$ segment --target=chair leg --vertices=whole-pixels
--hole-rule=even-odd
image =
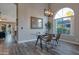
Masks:
[[[58,46],[58,40],[56,41],[57,43]]]
[[[59,44],[59,40],[57,40],[57,44]]]
[[[47,43],[48,42],[45,42],[45,47],[48,52]]]
[[[54,46],[56,43],[56,41],[54,39],[53,42]]]
[[[53,40],[53,45],[56,45],[57,41],[55,40]]]
[[[59,43],[58,39],[57,41],[56,39],[56,45],[60,44]]]
[[[58,41],[56,40],[54,40],[54,45],[57,46],[58,45]]]

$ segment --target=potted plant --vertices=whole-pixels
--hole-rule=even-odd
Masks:
[[[49,21],[45,24],[47,31],[47,33],[51,34],[50,33],[52,23]]]

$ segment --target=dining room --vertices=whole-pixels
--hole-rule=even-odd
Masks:
[[[48,54],[53,55],[57,54],[56,55],[62,54],[61,55],[67,54],[65,55],[79,54],[78,47],[79,43],[77,42],[79,42],[78,38],[79,40],[78,34],[79,36],[78,29],[79,29],[78,24],[79,20],[78,19],[78,11],[79,13],[77,6],[78,8],[78,4],[77,3],[75,4],[67,3],[69,4],[65,3],[65,4],[60,3],[62,4],[56,3],[45,3],[47,4],[41,3],[42,4],[37,3],[35,4],[31,3],[27,4],[26,2],[26,4],[20,3],[22,4],[19,4],[17,5],[18,9],[17,7],[18,12],[17,10],[18,14],[18,41],[19,45],[18,43],[18,48],[13,49],[14,47],[10,50],[14,51],[10,53],[13,54],[37,54],[35,55],[40,54],[38,55],[45,54],[43,55]],[[17,50],[18,49],[20,50]]]
[[[73,4],[69,3],[61,4],[63,3],[20,3],[12,4],[14,3],[10,4],[9,3],[7,4],[4,3],[0,5],[2,7],[0,7],[2,11],[1,10],[1,14],[4,18],[5,15],[7,15],[5,21],[0,21],[1,26],[0,28],[2,32],[0,33],[5,34],[6,31],[6,36],[2,35],[0,35],[3,39],[5,45],[3,46],[2,46],[1,44],[2,49],[1,47],[1,53],[8,49],[6,49],[3,47],[5,46],[9,46],[7,47],[9,48],[7,52],[8,54],[13,55],[75,55],[79,54],[78,45],[79,47],[79,28],[78,24],[79,20],[77,19],[79,19],[78,14],[79,10],[78,12],[78,6],[79,4],[77,3]],[[13,44],[15,45],[11,45],[11,44],[16,41],[17,42]],[[12,36],[13,34],[14,36],[12,40],[11,41]],[[11,9],[11,11],[9,14],[9,9]],[[12,22],[14,21],[10,19],[14,19],[16,21]],[[7,19],[11,22],[6,21]],[[12,32],[12,35],[9,35],[11,34]],[[16,37],[15,35],[16,33]],[[0,42],[2,42],[1,40]]]

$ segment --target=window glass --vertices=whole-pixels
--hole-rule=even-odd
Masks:
[[[55,18],[54,18],[56,21],[56,32],[59,33],[66,34],[70,34],[71,30],[71,23],[72,19],[71,19],[73,15],[74,17],[74,13],[72,9],[68,8],[64,8],[60,10],[59,10],[55,16]]]

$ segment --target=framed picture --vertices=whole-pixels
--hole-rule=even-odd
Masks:
[[[31,15],[31,29],[42,29],[43,27],[43,19],[42,18],[32,17]]]

